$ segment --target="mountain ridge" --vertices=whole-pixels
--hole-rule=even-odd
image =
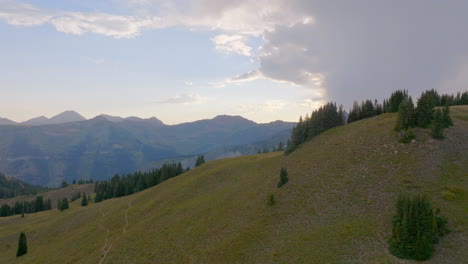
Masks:
[[[29,183],[56,186],[63,180],[69,181],[81,178],[107,179],[116,173],[122,174],[145,168],[149,164],[158,160],[190,155],[190,156],[225,149],[226,154],[218,151],[213,157],[232,156],[231,151],[225,147],[247,145],[255,143],[265,138],[269,140],[264,146],[276,145],[281,141],[285,142],[294,123],[282,122],[274,122],[270,124],[259,124],[241,117],[221,116],[215,118],[174,125],[166,125],[156,118],[143,119],[134,117],[122,119],[119,123],[110,121],[108,117],[100,115],[88,120],[56,124],[29,126],[14,125],[0,126],[0,171]],[[247,153],[252,154],[251,149]]]

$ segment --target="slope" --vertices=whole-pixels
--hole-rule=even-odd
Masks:
[[[388,253],[386,239],[390,236],[391,223],[396,195],[400,190],[423,191],[429,194],[435,206],[441,208],[453,231],[441,240],[434,257],[426,263],[461,263],[468,258],[467,180],[468,164],[467,146],[468,142],[468,107],[452,107],[456,125],[446,131],[447,140],[435,141],[430,139],[428,130],[416,129],[417,142],[405,145],[399,144],[393,130],[396,115],[386,114],[329,130],[301,147],[289,156],[273,153],[240,157],[209,162],[189,172],[132,196],[109,200],[83,208],[76,202],[71,205],[71,209],[61,213],[56,210],[29,215],[24,218],[10,217],[0,220],[0,258],[7,263],[416,263],[397,259]],[[28,238],[29,253],[15,260],[16,245],[20,231],[25,231]],[[276,188],[281,166],[289,170],[289,182],[280,189]],[[275,195],[277,202],[273,207],[267,206],[267,196],[270,192]]]

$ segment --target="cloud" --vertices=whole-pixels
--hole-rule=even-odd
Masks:
[[[229,54],[238,54],[246,56],[251,56],[251,47],[247,46],[244,42],[246,41],[246,37],[239,35],[230,35],[222,34],[210,39],[214,42],[215,46],[215,49],[221,52]]]
[[[413,96],[426,89],[435,88],[441,91],[454,91],[454,86],[461,87],[466,79],[468,60],[468,37],[466,33],[468,1],[413,0],[378,1],[366,0],[344,1],[337,2],[322,0],[192,0],[177,1],[155,0],[127,0],[128,5],[135,7],[130,15],[116,15],[100,12],[71,12],[47,9],[9,1],[0,1],[0,18],[14,26],[33,26],[50,24],[59,31],[77,35],[91,33],[118,38],[133,38],[145,31],[177,26],[181,26],[191,30],[215,31],[217,35],[211,39],[217,51],[233,54],[238,54],[251,57],[260,66],[220,82],[209,83],[214,87],[223,87],[229,83],[237,83],[261,78],[281,82],[288,82],[308,89],[314,100],[332,99],[349,107],[354,99],[375,98],[382,99],[396,89],[409,89]],[[251,37],[261,37],[263,42],[258,50],[246,45]],[[322,98],[316,99],[318,93]]]
[[[157,102],[160,104],[200,104],[207,100],[206,99],[206,98],[194,93],[182,93],[184,94],[177,95],[162,101]]]
[[[244,74],[243,74],[228,78],[225,82],[228,83],[235,83],[239,82],[252,81],[257,79],[262,78],[262,74],[259,70],[256,70],[248,72]]]
[[[166,21],[156,16],[142,17],[115,15],[99,12],[83,13],[85,12],[72,12],[46,9],[37,7],[27,4],[20,4],[13,1],[0,2],[0,18],[3,18],[9,24],[17,26],[36,26],[46,24],[54,26],[57,31],[70,34],[78,35],[82,35],[86,33],[93,33],[116,38],[132,38],[140,35],[142,30],[147,29],[152,29],[163,28],[169,26]]]

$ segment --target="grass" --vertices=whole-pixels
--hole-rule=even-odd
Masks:
[[[393,129],[396,115],[386,114],[329,130],[286,157],[279,152],[239,157],[208,162],[189,172],[134,195],[106,201],[83,208],[76,200],[67,211],[52,210],[22,217],[14,216],[0,219],[0,259],[6,263],[174,263],[417,263],[397,259],[388,253],[386,241],[391,233],[391,222],[397,193],[402,189],[427,192],[434,206],[441,208],[442,214],[449,219],[450,234],[440,240],[433,258],[425,263],[461,263],[468,258],[468,246],[465,242],[468,235],[468,202],[466,197],[468,168],[468,132],[468,107],[454,107],[452,112],[456,126],[447,129],[445,141],[436,141],[423,137],[430,130],[418,130],[415,144],[400,144]],[[18,236],[21,231],[26,231],[29,253],[16,260],[15,256]],[[278,176],[282,166],[288,170],[289,183],[277,189]],[[276,201],[275,206],[268,206],[266,198],[272,193]],[[456,200],[445,199],[443,192],[454,193]]]

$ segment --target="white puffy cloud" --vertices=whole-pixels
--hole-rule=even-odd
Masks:
[[[246,56],[251,56],[251,47],[250,47],[245,44],[246,38],[246,37],[239,35],[232,35],[220,34],[222,35],[218,35],[211,39],[215,45],[215,49],[221,52],[229,54],[234,53]]]
[[[157,103],[162,104],[200,104],[207,100],[206,99],[206,98],[194,93],[183,93],[159,102]]]

